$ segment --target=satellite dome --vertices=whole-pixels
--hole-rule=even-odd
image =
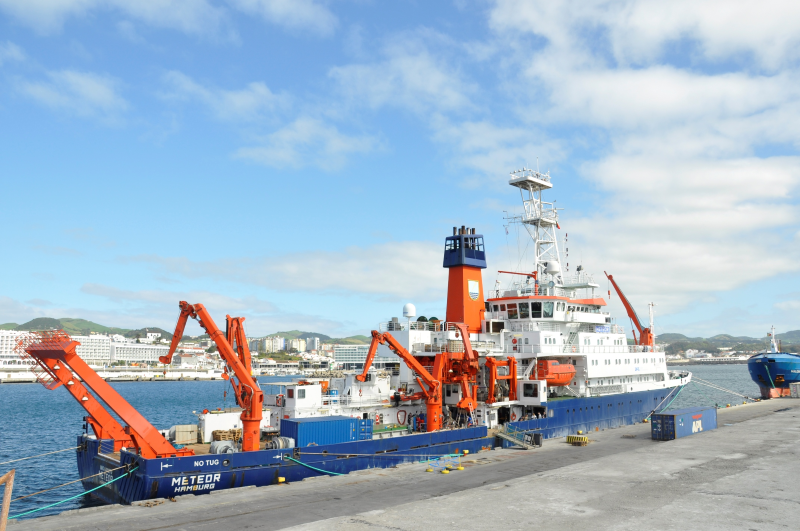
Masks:
[[[553,275],[558,274],[561,272],[561,268],[559,262],[555,261],[550,261],[547,265],[545,272],[547,274]]]
[[[412,318],[416,317],[416,310],[415,306],[411,303],[408,303],[404,305],[403,310],[403,316],[406,318]]]

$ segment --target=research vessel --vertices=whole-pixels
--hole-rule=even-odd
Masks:
[[[769,347],[763,351],[749,358],[748,363],[748,369],[753,380],[759,387],[762,399],[775,398],[791,395],[790,384],[800,382],[800,355],[793,353],[781,352],[779,341],[775,338],[775,329],[773,325],[769,334]]]
[[[622,299],[633,326],[635,344],[629,345],[624,328],[614,322],[592,276],[580,267],[571,273],[562,267],[557,232],[560,228],[557,209],[541,195],[553,187],[549,175],[525,168],[512,173],[509,184],[521,192],[523,211],[512,220],[531,234],[534,257],[526,271],[503,271],[510,281],[504,289],[484,290],[483,271],[488,265],[483,236],[473,228],[457,227],[444,239],[443,266],[448,269],[446,320],[420,321],[412,304],[404,306],[404,319],[395,318],[376,327],[364,366],[339,378],[311,378],[264,390],[254,377],[242,319],[228,316],[222,332],[202,304],[179,303],[181,312],[170,351],[161,361],[169,364],[188,319],[196,319],[216,343],[239,410],[198,412],[198,424],[159,430],[153,426],[75,354],[76,342],[63,332],[46,332],[28,337],[19,347],[40,371],[40,379],[50,390],[62,385],[87,411],[84,433],[78,435],[78,470],[88,493],[113,504],[247,486],[263,486],[325,474],[343,474],[364,468],[393,466],[405,462],[428,460],[514,444],[528,447],[539,440],[634,424],[665,408],[691,379],[691,373],[667,370],[663,349],[655,344],[652,317],[645,328],[612,276],[607,276]],[[381,359],[382,369],[372,366]]]

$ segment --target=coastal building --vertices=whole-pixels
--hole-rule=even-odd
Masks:
[[[110,343],[110,362],[143,363],[154,364],[159,362],[158,357],[167,355],[169,351],[169,347],[165,345],[164,346],[156,345],[129,343]]]
[[[90,365],[104,365],[111,362],[111,347],[112,339],[110,336],[101,334],[93,334],[86,336],[72,336],[73,340],[81,344],[76,348],[76,352],[80,358]]]
[[[16,344],[21,335],[25,333],[21,331],[7,330],[0,330],[0,365],[21,365],[23,363],[20,357],[15,351]]]
[[[369,349],[369,345],[335,345],[333,351],[334,360],[336,367],[345,370],[354,370],[363,369]],[[389,365],[399,365],[399,361],[397,357],[393,355],[391,356],[376,356],[373,363],[373,367],[380,369],[385,368]]]
[[[319,350],[320,348],[320,342],[319,338],[315,337],[311,337],[313,338],[308,338],[306,341],[306,351],[310,351]]]

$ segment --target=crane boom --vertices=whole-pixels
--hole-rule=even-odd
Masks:
[[[650,328],[642,326],[641,322],[631,304],[625,296],[615,281],[613,276],[604,271],[607,277],[615,289],[626,310],[626,311],[634,326],[639,333],[639,337],[637,344],[644,346],[654,346],[654,337]],[[635,333],[634,335],[634,340],[636,340]]]
[[[219,354],[226,364],[226,371],[224,377],[230,379],[235,391],[236,402],[243,410],[241,416],[243,430],[242,451],[259,451],[260,429],[262,415],[263,393],[251,373],[250,355],[242,325],[243,318],[233,318],[227,316],[228,332],[227,336],[217,327],[207,310],[202,304],[188,304],[185,300],[179,303],[181,311],[168,354],[159,358],[162,363],[169,364],[181,339],[186,323],[190,317],[197,320],[217,346]],[[237,350],[233,348],[228,339],[235,339]]]
[[[362,373],[356,376],[357,381],[364,382],[375,356],[379,344],[384,344],[406,363],[418,376],[417,380],[424,392],[427,409],[426,428],[428,432],[436,431],[442,427],[442,401],[441,384],[443,368],[441,355],[437,354],[434,364],[432,374],[388,332],[383,334],[374,329],[371,334],[373,336]]]

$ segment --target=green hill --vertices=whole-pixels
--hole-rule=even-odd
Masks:
[[[307,339],[313,337],[318,337],[322,341],[327,341],[331,338],[328,335],[311,332],[307,332],[296,330],[289,331],[282,331],[271,334],[268,335],[273,336],[279,336],[283,337],[287,339]]]
[[[336,344],[355,345],[367,344],[371,342],[371,338],[363,335],[357,335],[344,338],[331,338],[328,342]]]
[[[3,324],[0,324],[0,330],[14,330],[18,327],[18,323],[7,323]]]
[[[36,331],[58,329],[63,329],[68,333],[74,335],[88,335],[92,332],[101,333],[122,334],[128,331],[127,329],[107,327],[84,319],[66,318],[62,318],[58,319],[46,317],[37,318],[22,324],[18,325],[13,329],[23,331]]]

